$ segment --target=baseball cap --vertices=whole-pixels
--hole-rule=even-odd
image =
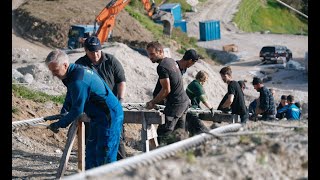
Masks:
[[[183,58],[185,60],[189,60],[192,59],[190,60],[197,62],[200,57],[195,50],[191,49],[189,50],[187,50],[184,55]]]
[[[90,37],[89,37],[85,40],[84,44],[85,48],[87,48],[89,51],[94,52],[92,51],[97,51],[102,49],[100,41],[97,37],[93,36]]]
[[[254,77],[252,83],[254,85],[256,85],[260,83],[261,84],[262,84],[262,80],[260,78],[256,77]]]

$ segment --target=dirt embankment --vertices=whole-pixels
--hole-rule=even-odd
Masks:
[[[30,40],[40,42],[49,47],[63,48],[67,47],[68,32],[71,25],[78,24],[93,25],[95,18],[106,5],[107,2],[103,0],[80,0],[76,1],[72,0],[56,1],[46,1],[26,0],[25,2],[16,0],[13,3],[13,14],[12,18],[13,24],[13,29],[18,35]],[[153,39],[153,35],[148,31],[125,11],[123,9],[116,18],[116,24],[113,30],[113,37],[119,42],[127,42],[134,41],[138,44],[150,41]]]

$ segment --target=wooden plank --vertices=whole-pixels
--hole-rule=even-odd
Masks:
[[[124,111],[124,123],[132,123],[141,124],[142,119],[145,118],[147,124],[164,124],[165,122],[165,118],[164,114],[158,111]],[[143,113],[144,115],[141,114]]]
[[[63,176],[66,169],[67,165],[70,155],[75,138],[77,131],[77,125],[78,125],[77,121],[74,121],[70,127],[68,133],[67,143],[66,144],[64,149],[63,154],[61,158],[58,170],[56,176],[57,179],[59,179]]]
[[[79,121],[78,122],[78,128],[77,132],[78,142],[78,171],[80,172],[84,172],[85,170],[85,126],[83,122]]]
[[[213,118],[211,115],[212,114],[199,114],[199,119],[206,121],[221,122],[238,123],[240,122],[240,116],[235,114],[217,113],[218,114],[214,114]]]

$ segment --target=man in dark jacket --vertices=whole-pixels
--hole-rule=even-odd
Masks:
[[[105,81],[121,103],[125,100],[124,99],[126,88],[126,82],[125,73],[123,68],[121,64],[113,55],[105,53],[100,49],[102,49],[100,41],[97,37],[93,36],[87,38],[84,43],[84,48],[86,55],[78,59],[75,63],[83,65],[93,70],[99,74]],[[123,126],[122,131],[119,151],[118,154],[118,159],[122,159],[126,157],[126,154],[124,144],[125,139],[124,132],[124,128]],[[85,123],[86,134],[89,134],[88,129],[90,123]]]
[[[257,77],[254,77],[252,83],[254,87],[254,89],[260,93],[259,100],[259,101],[257,104],[257,106],[255,112],[256,115],[260,114],[262,115],[261,120],[274,120],[275,118],[275,109],[274,98],[272,94],[268,88],[264,86],[264,85],[261,79]]]

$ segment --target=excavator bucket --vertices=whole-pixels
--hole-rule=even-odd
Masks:
[[[163,11],[158,11],[157,13],[152,16],[153,21],[154,20],[158,20],[162,21],[163,25],[163,31],[164,35],[168,35],[170,38],[172,33],[174,22],[173,15],[171,13]]]

